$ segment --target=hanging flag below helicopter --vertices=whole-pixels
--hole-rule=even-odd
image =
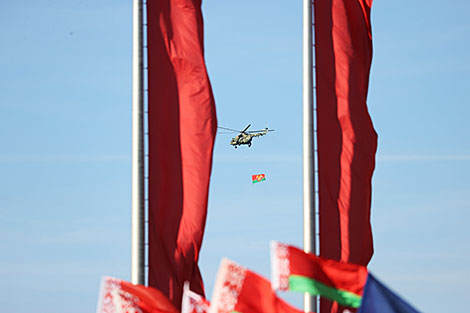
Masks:
[[[255,183],[261,182],[266,180],[266,178],[265,174],[255,174],[257,175],[252,175],[252,181],[253,185]]]

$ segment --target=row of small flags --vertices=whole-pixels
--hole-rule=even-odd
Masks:
[[[181,313],[271,313],[275,312],[290,313],[299,313],[304,312],[287,303],[276,295],[276,291],[293,291],[318,295],[332,300],[345,307],[356,308],[358,313],[418,313],[418,311],[385,286],[371,274],[365,266],[324,259],[318,256],[307,253],[295,247],[277,242],[271,242],[271,282],[258,274],[228,259],[223,259],[218,272],[211,302],[191,291],[189,286],[185,284],[184,288]],[[178,313],[178,311],[161,292],[153,288],[140,285],[135,285],[115,278],[105,277],[101,284],[97,313]]]

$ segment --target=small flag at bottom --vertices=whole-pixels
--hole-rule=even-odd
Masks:
[[[252,175],[252,181],[253,185],[255,183],[261,182],[266,180],[265,174],[255,174],[257,175]]]
[[[227,259],[223,259],[218,272],[211,301],[209,312],[212,313],[303,313],[305,312],[292,306],[277,296],[273,290],[269,281],[263,277],[234,262]]]
[[[98,299],[97,313],[128,313],[132,312],[141,313],[178,313],[178,310],[173,306],[168,298],[160,291],[151,287],[147,287],[142,285],[135,285],[126,281],[111,277],[104,277],[101,282],[99,298]]]

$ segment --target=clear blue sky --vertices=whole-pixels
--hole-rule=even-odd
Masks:
[[[3,312],[95,312],[100,276],[108,275],[130,280],[131,31],[132,7],[130,0],[27,1],[3,1],[0,5],[0,230],[0,303]],[[372,10],[374,52],[369,97],[369,108],[379,139],[376,169],[373,180],[372,222],[376,251],[370,266],[375,275],[425,313],[464,311],[470,288],[470,231],[467,225],[470,215],[470,152],[469,62],[470,4],[467,0],[458,0],[448,4],[441,1],[376,1]],[[232,128],[242,128],[250,122],[255,128],[273,127],[276,131],[256,140],[251,148],[232,149],[229,145],[230,135],[219,135],[216,144],[207,225],[200,263],[209,297],[219,260],[226,256],[264,275],[269,276],[268,241],[273,239],[298,245],[302,243],[301,198],[301,1],[228,1],[204,0],[206,60],[216,99],[219,125]],[[253,186],[250,178],[253,173],[266,173],[267,181]]]

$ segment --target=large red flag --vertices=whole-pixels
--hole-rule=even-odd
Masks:
[[[368,111],[366,102],[372,54],[372,43],[370,13],[372,0],[319,0],[315,2],[315,41],[317,96],[318,146],[320,228],[320,255],[326,258],[363,265],[367,265],[373,253],[372,233],[370,224],[371,180],[375,164],[375,154],[377,146],[377,138]],[[325,313],[329,310],[322,301],[321,311]]]
[[[189,281],[193,290],[198,294],[205,295],[201,276],[197,263],[205,225],[213,148],[217,126],[214,100],[204,61],[203,32],[203,22],[201,10],[201,0],[147,0],[148,46],[149,168],[149,285],[157,288],[167,295],[176,307],[180,308],[184,282]]]

